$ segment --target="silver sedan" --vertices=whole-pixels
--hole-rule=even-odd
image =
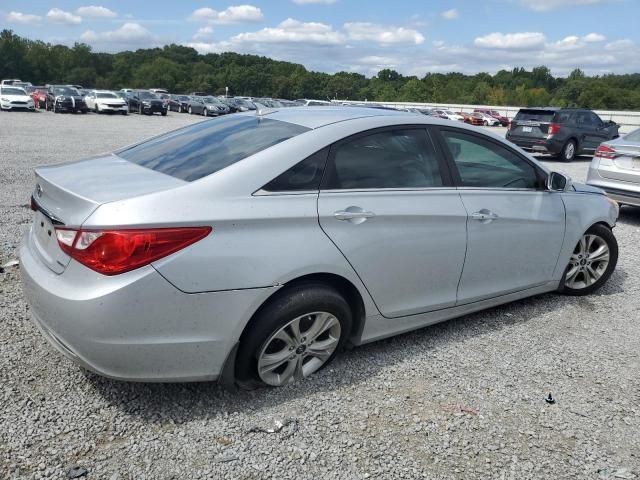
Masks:
[[[587,183],[605,190],[610,197],[622,204],[640,207],[640,128],[631,133],[601,144],[596,150],[588,172]]]
[[[62,353],[88,369],[113,378],[140,381],[220,380],[226,383],[279,386],[310,375],[327,364],[346,343],[358,345],[529,296],[555,291],[573,295],[586,295],[604,285],[617,264],[618,248],[612,231],[618,215],[617,205],[596,188],[572,183],[569,178],[546,169],[522,151],[494,135],[461,124],[410,113],[355,107],[303,107],[241,114],[204,121],[93,159],[36,169],[36,183],[31,202],[35,219],[20,248],[24,289],[33,318],[45,337]]]

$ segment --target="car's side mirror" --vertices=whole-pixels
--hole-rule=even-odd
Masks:
[[[571,189],[572,185],[572,179],[568,176],[558,172],[553,171],[555,172],[551,172],[547,178],[547,190],[552,191],[561,192],[565,192]]]

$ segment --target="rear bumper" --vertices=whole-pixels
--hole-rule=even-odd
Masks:
[[[550,154],[559,154],[562,150],[563,142],[553,139],[522,137],[510,135],[507,131],[506,139],[524,150],[534,152]]]
[[[633,183],[603,178],[597,169],[592,166],[589,169],[587,180],[587,185],[595,186],[605,191],[609,197],[621,204],[640,207],[640,183]]]
[[[120,380],[161,382],[214,380],[219,377],[227,357],[254,311],[276,288],[270,288],[191,294],[183,293],[171,285],[151,265],[114,277],[102,276],[72,261],[63,274],[58,275],[45,266],[29,247],[29,240],[26,236],[20,248],[21,272],[25,297],[30,306],[32,318],[47,340],[64,355],[85,368],[104,376]]]

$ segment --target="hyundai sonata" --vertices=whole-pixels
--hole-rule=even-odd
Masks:
[[[145,381],[180,381],[214,379],[246,385],[266,384],[276,387],[310,375],[328,363],[346,342],[358,345],[529,296],[554,291],[583,296],[601,287],[615,268],[619,249],[612,231],[618,215],[617,205],[596,188],[572,183],[568,177],[550,172],[522,151],[491,133],[417,114],[356,107],[303,107],[245,113],[200,122],[109,154],[67,164],[37,168],[32,204],[35,219],[20,248],[24,288],[34,320],[46,338],[61,352],[90,370],[118,379]]]

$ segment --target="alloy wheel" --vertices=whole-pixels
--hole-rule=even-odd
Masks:
[[[575,145],[572,141],[568,142],[564,150],[564,156],[566,160],[571,160],[574,158],[575,154]]]
[[[598,281],[605,273],[609,264],[610,254],[610,250],[606,241],[601,237],[592,233],[586,233],[579,241],[571,257],[568,269],[565,278],[565,285],[570,288],[576,290],[589,287]]]
[[[341,323],[333,314],[326,312],[312,312],[296,317],[272,334],[264,344],[258,357],[257,368],[260,379],[267,384],[273,386],[280,386],[309,376],[323,366],[332,356],[340,342],[341,332]]]

